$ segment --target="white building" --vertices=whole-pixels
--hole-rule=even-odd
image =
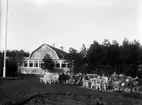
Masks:
[[[54,66],[54,71],[59,72],[70,71],[72,67],[72,61],[71,61],[64,59],[64,58],[67,53],[64,51],[56,48],[47,44],[44,44],[42,45],[32,52],[29,57],[18,60],[18,69],[19,73],[26,74],[35,74],[39,73],[43,71],[41,68],[41,64],[43,63],[42,60],[43,59],[45,55],[49,54],[50,56],[53,60],[55,65]]]

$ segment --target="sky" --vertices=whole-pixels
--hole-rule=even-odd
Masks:
[[[142,0],[9,0],[8,5],[8,12],[7,45],[7,49],[13,50],[15,49],[19,50],[20,49],[31,52],[37,48],[41,45],[45,43],[51,45],[55,44],[55,47],[60,48],[60,46],[64,46],[64,50],[68,52],[69,48],[72,47],[79,51],[83,43],[85,44],[87,48],[92,44],[94,40],[99,41],[97,42],[102,43],[104,39],[109,39],[110,41],[115,40],[121,44],[125,36],[129,41],[133,41],[135,39],[142,43]],[[6,0],[1,0],[1,13],[0,17],[1,21],[1,30],[0,28],[1,34],[0,39],[1,49],[5,48],[4,47],[5,23],[5,14]]]

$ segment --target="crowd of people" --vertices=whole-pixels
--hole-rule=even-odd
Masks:
[[[128,90],[132,92],[133,91],[140,91],[140,88],[142,88],[142,84],[139,83],[138,78],[139,77],[133,78],[129,76],[125,76],[124,74],[118,74],[120,75],[115,74],[115,73],[108,76],[104,75],[105,74],[100,75],[96,74],[85,74],[79,73],[73,74],[75,73],[71,73],[67,72],[69,73],[57,74],[52,74],[48,72],[44,72],[46,73],[41,77],[40,76],[40,81],[42,81],[46,84],[47,83],[51,84],[52,83],[62,83],[70,85],[81,86],[85,88],[88,88],[96,90],[106,90],[123,91]]]

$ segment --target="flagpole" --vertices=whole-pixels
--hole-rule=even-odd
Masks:
[[[4,62],[3,67],[3,78],[7,77],[6,76],[6,59],[7,45],[7,33],[8,19],[8,0],[7,0],[6,5],[6,16],[5,29],[5,43],[4,56],[4,60],[3,64]]]

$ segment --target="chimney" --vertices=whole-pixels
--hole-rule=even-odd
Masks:
[[[64,49],[61,45],[60,49],[63,51]]]
[[[53,44],[53,47],[55,47],[55,44]]]

